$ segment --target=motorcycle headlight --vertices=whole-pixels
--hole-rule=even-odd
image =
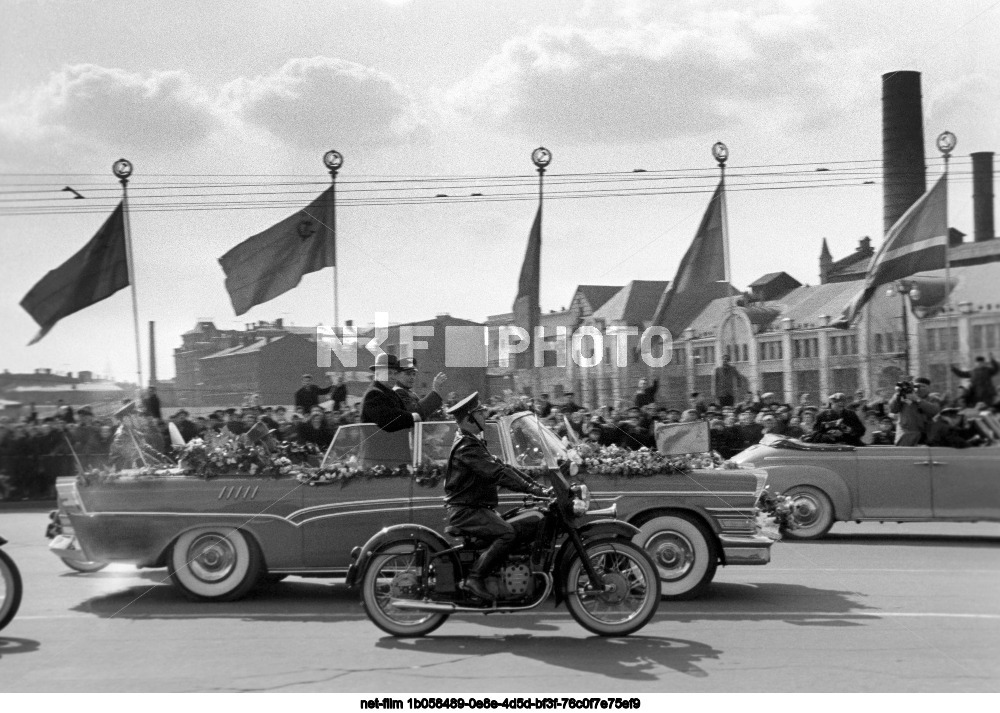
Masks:
[[[579,484],[572,487],[572,491],[574,495],[573,506],[573,514],[576,516],[584,515],[589,509],[590,503],[590,497],[589,488],[583,484]]]

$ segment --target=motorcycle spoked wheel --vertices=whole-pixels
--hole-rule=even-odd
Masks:
[[[369,619],[382,630],[396,637],[418,637],[426,635],[440,627],[449,617],[447,613],[398,609],[389,603],[391,599],[409,599],[420,600],[424,598],[425,587],[420,580],[421,573],[416,563],[416,556],[411,546],[395,547],[374,555],[366,570],[362,585],[362,602]]]
[[[22,595],[22,582],[20,574],[12,559],[0,549],[0,631],[14,618],[18,610]]]
[[[609,591],[586,593],[591,581],[579,555],[575,554],[568,567],[565,586],[567,594],[567,608],[575,620],[586,629],[601,636],[625,636],[637,631],[647,624],[655,614],[660,600],[661,588],[658,570],[645,550],[624,539],[591,544],[586,547],[586,554]]]

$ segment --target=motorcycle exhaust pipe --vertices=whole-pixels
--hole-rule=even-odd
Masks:
[[[389,605],[395,608],[405,610],[440,612],[456,612],[464,608],[453,603],[437,602],[429,602],[398,599],[390,599]]]

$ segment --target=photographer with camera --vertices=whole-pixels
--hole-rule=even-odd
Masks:
[[[840,443],[857,446],[863,445],[862,437],[865,433],[865,427],[856,413],[846,408],[846,395],[838,392],[828,397],[829,407],[818,414],[816,418],[816,430],[823,435],[820,442],[831,443]]]
[[[915,446],[927,441],[927,437],[933,418],[939,411],[939,406],[927,399],[930,389],[930,380],[924,377],[919,377],[912,382],[904,380],[896,384],[895,391],[889,402],[889,413],[898,415],[895,446]]]

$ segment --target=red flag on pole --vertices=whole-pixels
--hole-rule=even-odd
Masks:
[[[129,285],[128,267],[125,237],[123,204],[121,202],[92,239],[67,261],[44,276],[21,301],[21,305],[42,328],[29,344],[34,344],[44,337],[59,320],[100,301]]]
[[[726,257],[725,195],[724,183],[721,179],[710,201],[694,238],[681,262],[675,277],[661,298],[655,312],[652,324],[666,327],[676,338],[710,302],[718,298],[733,295],[733,290],[727,282]]]
[[[917,272],[945,268],[948,235],[947,220],[947,175],[943,174],[932,189],[919,198],[887,232],[885,240],[871,262],[863,287],[847,306],[833,326],[839,328],[848,328],[881,285],[909,276]]]
[[[534,339],[534,329],[539,323],[540,262],[541,252],[541,230],[542,210],[539,206],[529,237],[528,244],[519,279],[518,293],[513,305],[514,325],[527,330],[530,339]],[[515,355],[515,366],[520,369],[531,368],[533,361],[533,349]]]
[[[333,208],[333,187],[325,191],[307,207],[237,245],[219,259],[226,276],[225,285],[231,299],[236,315],[241,315],[256,305],[266,302],[296,287],[304,275],[335,264],[334,224],[332,214]]]

